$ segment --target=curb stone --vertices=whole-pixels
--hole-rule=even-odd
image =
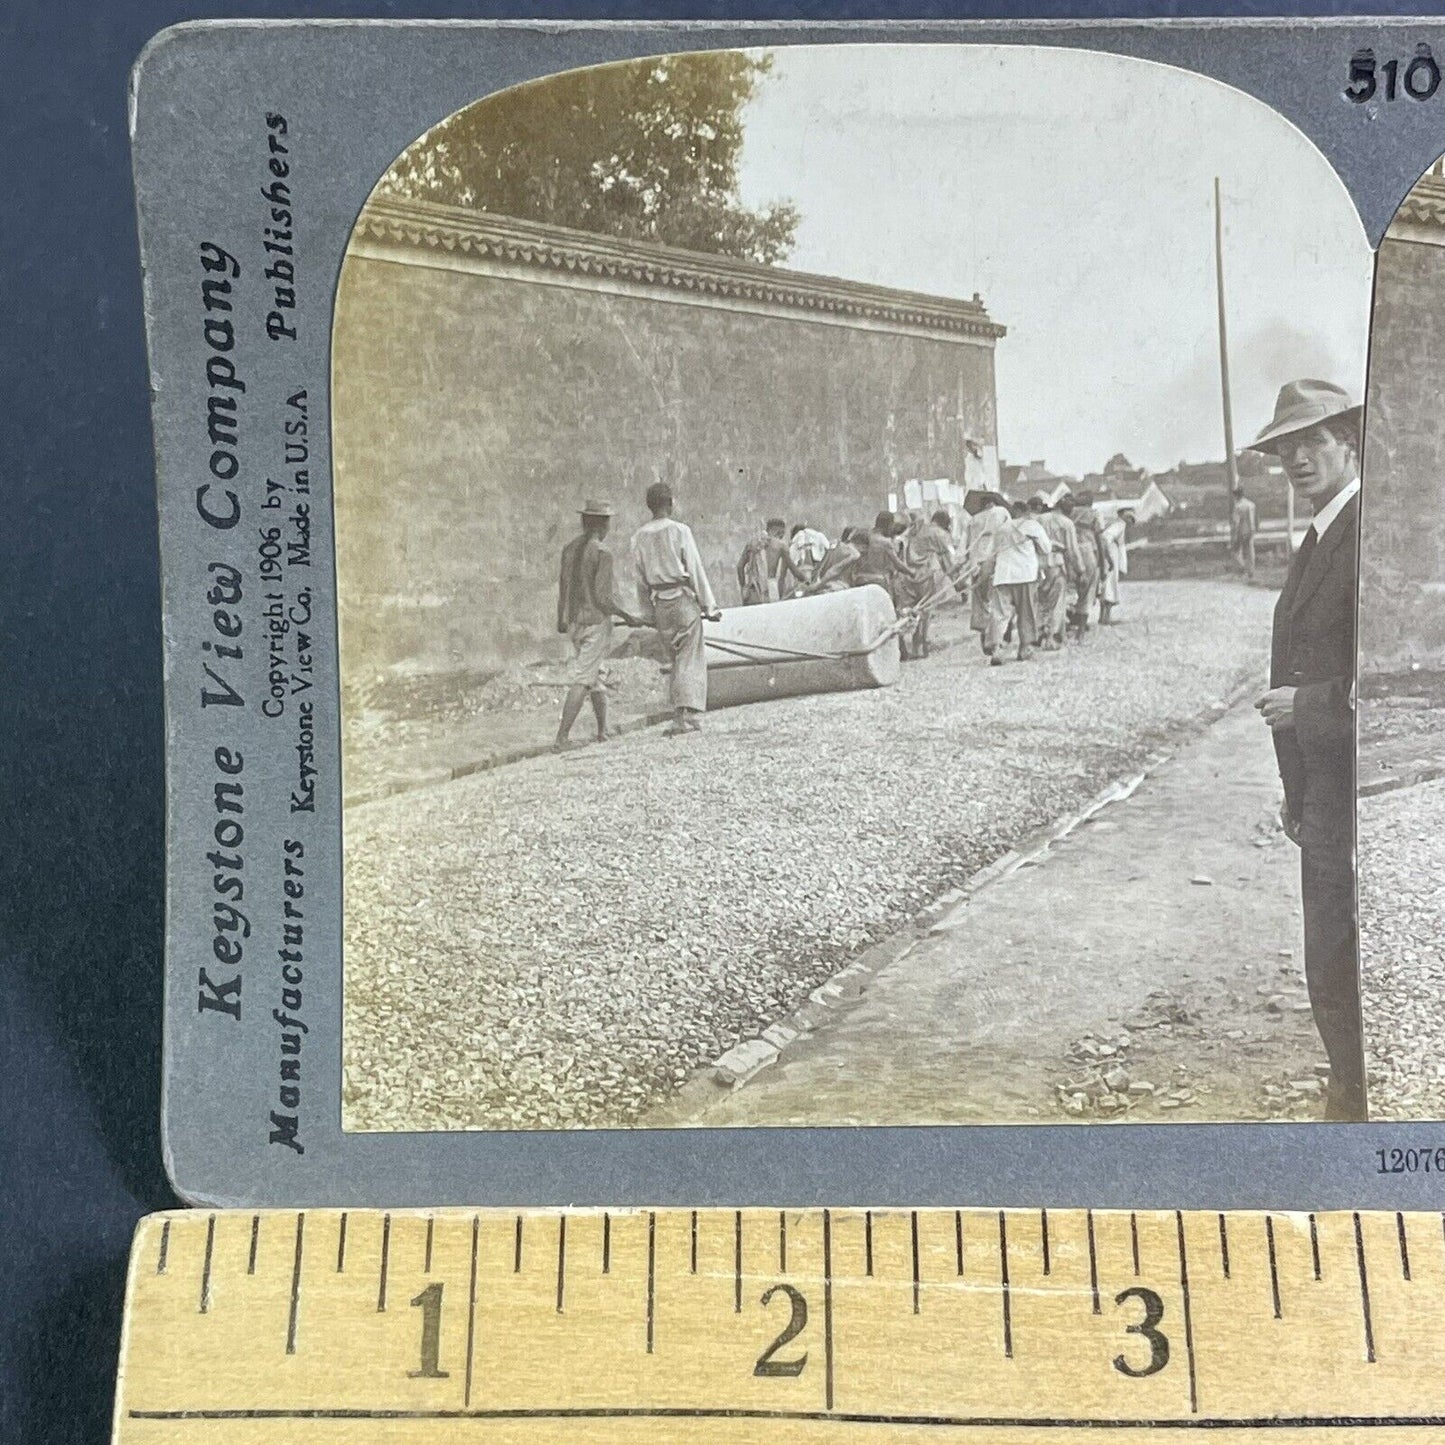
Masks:
[[[1407,775],[1399,775],[1359,785],[1357,789],[1357,798],[1361,799],[1381,795],[1445,778],[1445,764],[1417,769]]]
[[[1178,751],[1243,701],[1256,685],[1245,678],[1189,720],[1171,745],[1148,754],[1139,770],[1114,779],[1079,809],[1034,831],[1028,838],[944,893],[896,933],[865,949],[862,954],[809,993],[807,1002],[761,1032],[761,1036],[744,1040],[712,1062],[702,1066],[676,1093],[649,1112],[666,1116],[675,1111],[690,1114],[689,1104],[706,1105],[719,1086],[739,1090],[796,1043],[833,1021],[842,1009],[858,1000],[878,975],[908,955],[923,940],[958,928],[973,896],[1028,864],[1040,863],[1051,847],[1112,804],[1129,799],[1150,776],[1170,764]]]

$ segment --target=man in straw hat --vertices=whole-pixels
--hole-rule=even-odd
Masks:
[[[581,533],[562,550],[556,630],[569,636],[574,652],[554,751],[561,751],[570,746],[570,733],[584,702],[590,695],[599,742],[608,740],[607,695],[601,680],[601,669],[611,652],[614,615],[635,626],[635,620],[618,604],[614,590],[612,554],[604,544],[613,514],[610,503],[588,499],[581,510]]]
[[[1270,687],[1254,704],[1271,730],[1286,798],[1280,816],[1286,834],[1300,847],[1307,985],[1314,1018],[1328,1056],[1330,1071],[1326,1118],[1363,1120],[1367,1111],[1358,966],[1354,849],[1355,760],[1353,691],[1356,659],[1355,626],[1358,548],[1360,411],[1343,389],[1328,382],[1304,378],[1281,388],[1273,417],[1251,448],[1278,456],[1295,495],[1306,501],[1314,514],[1303,543],[1293,559],[1274,613]]]
[[[674,497],[669,485],[660,481],[647,488],[645,501],[652,518],[633,535],[632,552],[635,581],[642,605],[672,656],[668,690],[675,718],[664,734],[675,737],[700,730],[700,718],[707,705],[707,672],[703,620],[718,620],[720,614],[691,529],[673,517]]]

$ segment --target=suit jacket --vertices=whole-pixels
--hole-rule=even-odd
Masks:
[[[1302,829],[1304,846],[1351,846],[1355,789],[1354,684],[1356,665],[1356,620],[1359,493],[1344,506],[1306,560],[1297,552],[1274,613],[1270,686],[1295,686],[1294,728],[1274,731],[1274,743],[1290,816]]]

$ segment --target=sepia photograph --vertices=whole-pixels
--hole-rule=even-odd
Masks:
[[[1445,806],[1445,540],[1427,503],[1439,472],[1435,398],[1445,349],[1445,178],[1424,177],[1385,241],[1372,339],[1374,257],[1352,200],[1322,153],[1277,111],[1224,84],[1160,64],[1082,50],[944,44],[829,46],[669,55],[558,74],[443,115],[381,175],[354,225],[338,284],[333,326],[332,434],[343,760],[343,1128],[355,1131],[1338,1120],[1438,1117],[1445,1108],[1434,818]],[[1356,905],[1356,699],[1359,703],[1360,917]]]
[[[1445,955],[1445,909],[1441,881],[1445,876],[1445,529],[1436,499],[1445,460],[1439,403],[1445,383],[1445,164],[1437,163],[1409,192],[1379,249],[1372,334],[1366,458],[1370,499],[1362,512],[1360,582],[1358,842],[1362,982],[1372,1118],[1445,1119]]]

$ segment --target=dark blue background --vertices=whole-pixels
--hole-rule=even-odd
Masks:
[[[133,1224],[142,1213],[173,1204],[159,1155],[163,807],[160,606],[147,378],[126,123],[127,71],[146,39],[169,23],[206,16],[571,16],[581,18],[797,18],[1311,13],[1297,5],[1185,6],[1126,4],[861,5],[398,5],[209,5],[140,0],[82,5],[53,0],[7,0],[0,24],[0,115],[11,168],[0,215],[0,741],[0,965],[4,968],[0,1012],[0,1440],[18,1445],[107,1439],[126,1254]],[[1411,13],[1408,4],[1324,6],[1325,13]]]

